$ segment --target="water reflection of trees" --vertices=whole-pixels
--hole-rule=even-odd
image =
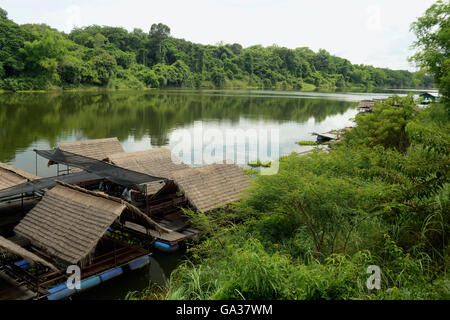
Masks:
[[[53,146],[63,137],[77,133],[90,139],[116,136],[120,139],[126,139],[130,134],[139,140],[145,135],[151,136],[151,144],[159,146],[167,144],[170,131],[175,128],[188,125],[197,120],[216,120],[237,123],[241,117],[258,120],[277,121],[281,122],[288,121],[304,122],[311,118],[318,122],[322,121],[329,115],[342,114],[355,103],[318,99],[266,97],[239,95],[205,95],[189,92],[184,93],[164,92],[142,92],[126,91],[124,92],[97,92],[54,94],[0,94],[0,161],[8,161],[14,158],[16,150],[26,148],[38,140],[46,140]]]

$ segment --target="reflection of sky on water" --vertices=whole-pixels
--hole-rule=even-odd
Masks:
[[[165,145],[172,150],[180,150],[182,146],[188,152],[177,155],[185,162],[192,165],[204,164],[219,159],[230,159],[228,151],[235,149],[232,160],[240,160],[240,165],[246,166],[248,160],[258,159],[264,160],[277,158],[282,155],[287,155],[294,151],[299,152],[309,150],[311,146],[300,146],[295,143],[301,140],[315,140],[315,136],[311,136],[311,132],[326,132],[333,129],[337,129],[352,125],[351,119],[355,116],[357,112],[355,108],[350,108],[343,112],[327,116],[318,121],[312,116],[304,122],[290,120],[270,119],[259,119],[253,115],[249,116],[243,113],[236,119],[199,119],[170,128],[167,134],[168,139]],[[199,159],[198,155],[207,157],[208,153],[202,153],[202,148],[208,147],[209,136],[203,137],[203,147],[198,135],[194,135],[194,128],[201,126],[203,134],[207,135],[208,131],[213,130],[225,139],[227,130],[241,129],[245,132],[253,129],[256,133],[265,132],[270,136],[274,129],[278,132],[278,142],[274,145],[276,149],[258,153],[258,146],[256,141],[237,141],[232,144],[219,140],[219,144],[224,146],[221,158],[219,150],[216,159],[211,151],[215,147],[209,143],[210,158]],[[48,149],[53,147],[45,140],[37,140],[26,148],[16,150],[15,159],[9,163],[30,172],[36,173],[36,163],[38,176],[51,176],[56,174],[56,166],[48,168],[46,160],[38,157],[37,162],[33,149]],[[333,94],[282,92],[275,92],[276,96],[288,98],[315,99],[319,98],[324,99],[337,100],[353,101],[380,96],[380,94]],[[129,134],[127,138],[122,138],[121,143],[126,151],[138,151],[158,147],[151,144],[152,136],[148,134],[141,135],[137,139],[134,134],[133,123],[129,123]],[[61,132],[57,140],[62,142],[82,140],[86,139],[81,128],[73,130]],[[267,92],[243,92],[234,93],[239,96],[244,94],[273,97],[275,93]],[[191,136],[190,148],[179,143],[180,136]],[[201,94],[222,95],[232,95],[232,92],[224,92],[210,91]],[[177,95],[184,92],[173,92]],[[278,107],[274,105],[274,112]]]
[[[262,130],[270,137],[272,130],[278,130],[279,149],[274,152],[275,157],[270,157],[270,147],[267,153],[270,159],[278,158],[278,156],[287,155],[294,151],[297,152],[306,151],[312,147],[306,146],[299,146],[296,142],[302,140],[315,140],[315,136],[311,135],[312,132],[326,132],[331,130],[353,125],[353,123],[350,119],[356,115],[356,109],[349,109],[344,114],[340,114],[327,117],[324,121],[317,123],[312,117],[306,123],[300,123],[289,121],[283,123],[268,121],[247,119],[242,117],[238,123],[231,124],[229,121],[198,121],[192,124],[172,130],[169,143],[167,147],[173,150],[180,149],[180,136],[184,136],[183,133],[189,134],[189,138],[181,141],[190,141],[190,148],[187,146],[182,146],[186,149],[190,149],[190,154],[177,154],[183,162],[191,164],[197,164],[199,155],[208,156],[204,152],[202,155],[201,141],[203,138],[203,149],[212,143],[209,140],[208,133],[212,130],[218,130],[221,134],[221,138],[217,139],[224,149],[221,153],[224,157],[218,157],[226,160],[227,150],[235,149],[233,155],[235,156],[234,160],[244,157],[247,163],[251,154],[258,150],[258,141],[249,142],[247,138],[244,145],[239,139],[234,139],[235,144],[227,144],[226,134],[228,129],[240,129],[248,133],[250,129],[257,134]],[[126,141],[122,141],[122,145],[126,151],[138,151],[152,148],[149,137],[148,136],[136,141],[132,135]],[[194,128],[202,127],[203,137],[195,133]],[[271,146],[271,142],[268,137],[267,142]],[[261,141],[267,141],[262,137]],[[262,160],[263,157],[256,157]],[[214,158],[214,153],[210,155]],[[245,155],[241,154],[245,151]]]
[[[197,121],[189,125],[173,129],[170,135],[171,138],[167,147],[172,150],[176,147],[179,147],[172,137],[179,135],[179,132],[186,130],[194,137],[193,129],[195,125],[201,124],[204,134],[213,129],[217,129],[225,136],[227,129],[242,129],[245,131],[249,129],[267,131],[270,137],[270,130],[278,130],[279,134],[279,148],[275,155],[287,155],[294,151],[297,152],[306,151],[312,147],[306,146],[300,146],[295,143],[301,140],[315,140],[315,136],[310,135],[313,132],[324,132],[353,125],[350,119],[356,115],[356,109],[349,109],[343,114],[339,114],[327,117],[325,120],[318,123],[312,118],[303,123],[298,123],[293,121],[279,122],[247,119],[243,117],[236,124],[229,121]],[[36,141],[33,145],[26,150],[17,152],[15,160],[11,164],[30,172],[35,173],[36,169],[36,158],[33,149],[48,149],[52,147],[45,141]],[[127,139],[120,141],[127,152],[144,150],[155,147],[151,145],[150,136],[145,136],[137,141],[131,134]],[[48,168],[46,160],[39,157],[37,159],[38,170],[37,174],[40,176],[48,176],[55,175],[56,171],[56,166]],[[241,144],[236,144],[236,151],[241,151],[245,150],[245,155],[235,152],[235,159],[240,156],[246,159],[244,165],[249,159],[249,151],[254,151],[254,148],[248,147],[255,147],[255,143],[250,143],[246,140],[245,147]],[[180,157],[183,162],[190,163],[193,155],[202,155],[198,139],[195,144],[192,137],[191,150],[191,159],[187,155]],[[60,142],[72,141],[80,140],[80,133],[78,132],[61,138]],[[229,150],[235,145],[225,144],[225,148],[223,154],[226,155],[226,150]],[[268,153],[270,159],[275,158],[270,156],[270,149]]]

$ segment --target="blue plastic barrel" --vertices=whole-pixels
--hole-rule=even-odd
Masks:
[[[128,265],[130,269],[131,270],[135,270],[141,268],[146,265],[150,262],[150,259],[148,255],[147,256],[140,258],[129,263]]]
[[[57,292],[58,291],[62,290],[67,287],[66,284],[66,282],[62,283],[52,288],[48,289],[48,292],[53,293]]]
[[[64,282],[48,290],[51,294],[46,298],[49,300],[59,300],[64,299],[70,296],[75,293],[75,289],[69,289],[66,284],[66,282]]]
[[[101,281],[100,276],[92,276],[81,281],[80,288],[78,291],[82,291],[89,288],[97,285],[101,283]]]
[[[171,252],[176,251],[179,247],[178,243],[173,245],[168,244],[160,241],[154,241],[154,246],[158,249],[165,252]]]
[[[48,300],[60,300],[65,299],[74,294],[75,290],[67,288],[62,290],[61,290],[54,293],[48,296],[47,297]]]
[[[114,269],[110,270],[109,270],[101,274],[100,273],[100,278],[102,282],[105,281],[109,280],[122,274],[123,273],[123,269],[120,267]]]

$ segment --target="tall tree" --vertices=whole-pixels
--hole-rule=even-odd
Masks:
[[[412,24],[411,29],[416,35],[417,39],[414,43],[415,48],[419,50],[411,59],[420,67],[434,76],[435,83],[438,87],[440,92],[443,96],[445,102],[450,102],[450,2],[439,0],[425,11],[425,15]]]
[[[7,15],[8,15],[7,11],[1,8],[0,9],[0,18],[3,19],[7,19]]]
[[[158,50],[157,58],[157,62],[161,62],[162,58],[162,41],[170,36],[170,29],[167,25],[160,23],[156,24],[152,24],[149,35],[150,39],[155,43]]]

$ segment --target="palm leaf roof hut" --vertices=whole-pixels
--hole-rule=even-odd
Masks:
[[[214,164],[199,168],[192,168],[182,162],[175,156],[171,152],[169,148],[159,148],[136,152],[125,152],[108,156],[108,159],[117,166],[144,173],[161,176],[172,180],[185,195],[191,204],[197,209],[202,211],[206,211],[222,207],[232,202],[239,200],[239,196],[249,185],[249,177],[235,164]],[[163,187],[161,185],[151,190],[148,194],[154,193]]]
[[[139,172],[151,175],[170,179],[173,173],[177,171],[189,168],[189,166],[184,163],[174,155],[171,152],[169,148],[161,147],[163,148],[158,148],[134,152],[122,152],[108,155],[108,160],[114,164],[120,167]],[[152,195],[159,191],[164,185],[163,181],[157,181],[146,184],[147,190],[147,195]]]
[[[170,231],[160,227],[136,208],[121,200],[98,193],[89,191],[79,187],[59,183],[53,189],[49,190],[43,198],[21,221],[14,230],[17,234],[29,240],[35,246],[41,249],[48,255],[69,264],[78,264],[82,267],[89,265],[93,260],[96,248],[100,241],[111,225],[122,217],[143,224],[147,227],[157,227],[162,232]]]
[[[191,168],[174,172],[172,178],[178,186],[184,193],[189,202],[197,209],[201,211],[207,211],[222,207],[232,202],[238,201],[242,192],[250,185],[250,178],[235,164],[213,164],[200,168]]]
[[[113,137],[114,138],[95,139],[72,142],[61,142],[57,143],[57,147],[62,150],[87,157],[102,161],[107,159],[110,154],[116,153],[120,153],[125,152],[117,137]],[[71,168],[72,172],[78,172],[82,169],[72,167],[74,168]]]
[[[194,208],[201,211],[207,211],[226,206],[228,204],[239,200],[241,194],[250,184],[250,178],[235,164],[214,164],[199,168],[192,168],[182,162],[172,154],[169,148],[160,148],[136,152],[114,154],[107,157],[111,162],[118,166],[143,173],[161,176],[169,179],[169,183],[162,185],[155,182],[147,185],[147,200],[146,213],[156,219],[160,225],[172,230],[174,232],[162,234],[155,232],[149,232],[154,237],[173,244],[196,235],[199,231],[190,227],[182,214],[181,208],[189,204]],[[143,230],[131,223],[126,223],[125,226],[132,231],[143,232]]]
[[[39,177],[12,166],[4,163],[0,163],[0,190],[12,187],[23,183],[32,180],[39,179]]]

